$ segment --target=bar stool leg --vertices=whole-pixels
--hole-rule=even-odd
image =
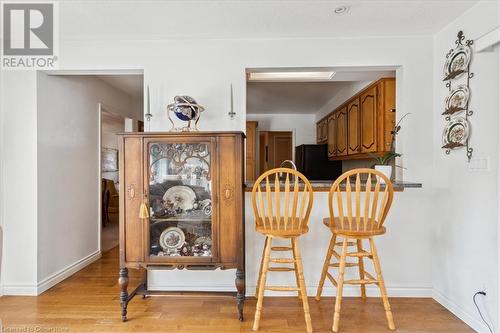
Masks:
[[[348,242],[347,237],[344,236],[339,266],[339,274],[337,282],[337,290],[334,313],[332,331],[334,332],[338,332],[340,317],[341,302],[343,290],[344,279],[344,275],[346,263],[347,244]]]
[[[303,303],[304,315],[306,324],[307,332],[310,333],[312,332],[312,327],[310,313],[307,296],[303,272],[303,268],[301,258],[300,251],[297,243],[297,239],[295,236],[292,240],[292,246],[294,258],[296,262],[297,266],[298,282],[299,282],[298,286],[300,290],[302,302]]]
[[[364,259],[361,255],[358,258],[358,264],[359,274],[360,280],[364,280],[365,276],[364,271]],[[360,284],[361,294],[361,298],[366,301],[366,288],[365,284]],[[362,241],[361,239],[357,239],[357,251],[361,253],[363,250],[362,245]]]
[[[320,279],[318,285],[316,296],[315,300],[319,301],[321,296],[324,284],[326,277],[333,253],[335,246],[336,239],[336,235],[332,233],[332,235],[327,252],[324,263]]]
[[[263,268],[262,273],[259,280],[258,287],[258,292],[259,290],[258,296],[255,315],[253,327],[253,330],[256,331],[258,330],[262,308],[267,273],[270,259],[270,255],[272,243],[272,236],[266,236],[266,244],[264,252]]]
[[[377,278],[382,298],[388,324],[389,329],[395,330],[395,326],[390,306],[385,285],[377,252],[373,238],[369,238],[371,250],[374,266],[377,276]]]
[[[264,258],[265,256],[265,252],[267,245],[268,241],[268,237],[266,237],[262,253],[261,261],[260,266],[257,282],[256,290],[255,292],[255,296],[257,299],[259,292],[259,287],[260,279],[262,274]]]
[[[298,272],[299,270],[297,261],[295,261],[294,264],[294,271],[296,279],[296,283],[298,287],[300,285],[299,278],[299,274]],[[301,299],[301,292],[300,290],[296,293],[298,294],[298,298]],[[293,253],[293,238],[290,239],[291,243],[292,251]],[[294,253],[293,254],[294,256]]]

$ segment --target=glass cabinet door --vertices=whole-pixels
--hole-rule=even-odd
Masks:
[[[149,247],[150,258],[158,259],[164,256],[166,261],[183,257],[203,257],[207,261],[213,256],[212,235],[212,167],[211,158],[212,154],[210,142],[170,142],[152,142],[148,143],[149,171],[149,205],[150,209],[149,232],[150,236]]]

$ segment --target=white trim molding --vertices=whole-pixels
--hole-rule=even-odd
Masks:
[[[493,29],[493,30],[474,40],[474,48],[475,52],[480,52],[489,51],[493,49],[494,47],[500,43],[500,26]]]
[[[489,332],[487,327],[480,321],[475,317],[449,298],[439,291],[433,288],[433,299],[435,300],[465,323],[477,332]]]
[[[39,295],[50,288],[69,277],[78,271],[82,269],[92,263],[101,258],[102,254],[99,250],[94,252],[61,270],[46,278],[38,283],[35,289],[34,296]]]
[[[3,295],[5,296],[9,295],[16,296],[37,296],[37,290],[36,286],[32,285],[11,284],[9,285],[4,285],[3,288]]]

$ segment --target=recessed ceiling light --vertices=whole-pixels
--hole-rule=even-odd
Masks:
[[[349,7],[347,6],[339,6],[334,9],[334,13],[339,15],[347,13],[349,11]]]
[[[249,81],[314,81],[331,80],[335,73],[334,71],[312,71],[308,72],[302,71],[298,71],[296,72],[250,72],[248,78]]]

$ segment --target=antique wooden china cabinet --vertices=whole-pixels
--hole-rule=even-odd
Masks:
[[[147,273],[149,269],[190,269],[195,270],[236,269],[236,293],[225,293],[236,296],[239,319],[243,321],[243,305],[245,292],[244,251],[243,153],[244,135],[240,132],[176,132],[160,133],[122,133],[120,142],[120,193],[124,193],[120,198],[120,266],[119,277],[122,320],[126,320],[128,302],[137,294],[145,296],[160,293],[147,290]],[[144,273],[142,283],[128,294],[128,268],[142,269]],[[164,294],[172,294],[173,292],[160,292]]]

